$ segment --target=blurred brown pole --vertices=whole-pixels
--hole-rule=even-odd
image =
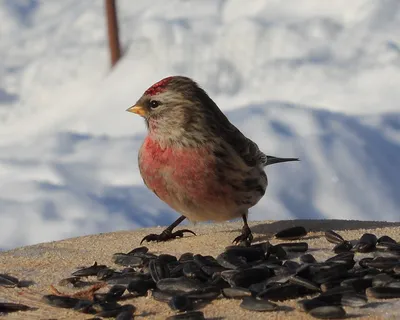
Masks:
[[[116,8],[115,0],[105,0],[105,5],[107,17],[108,33],[108,38],[111,57],[111,65],[112,67],[116,64],[119,59],[121,55],[120,44],[119,39],[118,24]]]

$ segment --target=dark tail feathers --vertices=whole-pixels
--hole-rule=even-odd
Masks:
[[[271,156],[267,156],[267,161],[266,166],[277,163],[293,161],[301,161],[297,158],[280,158]]]

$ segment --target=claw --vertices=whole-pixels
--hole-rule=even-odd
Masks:
[[[146,236],[141,240],[140,244],[142,244],[144,240],[145,241],[149,242],[151,241],[162,242],[174,239],[183,237],[185,232],[190,233],[196,236],[196,234],[192,231],[187,229],[179,230],[173,233],[169,229],[165,229],[161,234],[150,234]]]
[[[250,245],[253,240],[253,236],[250,229],[243,229],[241,234],[234,239],[232,243],[236,245],[239,243],[243,243],[246,246],[250,246]]]
[[[196,233],[188,229],[182,229],[184,230],[179,230],[173,233],[172,236],[180,237],[184,237],[183,236],[185,232],[190,233],[196,236]]]
[[[160,235],[154,234],[150,234],[146,236],[141,240],[140,244],[144,243],[142,242],[145,241],[149,242],[152,241],[157,241],[157,240],[159,236]]]

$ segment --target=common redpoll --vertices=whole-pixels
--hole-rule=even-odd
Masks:
[[[242,216],[244,224],[241,234],[232,241],[250,244],[253,237],[247,222],[248,209],[255,205],[264,196],[268,183],[264,167],[271,164],[290,161],[298,161],[298,158],[279,158],[266,155],[260,151],[256,143],[247,138],[230,122],[204,90],[189,77],[175,76],[162,79],[147,89],[134,106],[126,110],[144,117],[148,133],[140,149],[138,157],[140,173],[147,187],[172,208],[182,215],[160,234],[149,234],[140,241],[164,241],[183,236],[185,232],[195,233],[186,229],[172,232],[185,218],[191,221],[225,221]]]

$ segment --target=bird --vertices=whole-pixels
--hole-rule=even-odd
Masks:
[[[292,161],[299,161],[299,158],[281,158],[267,155],[261,151],[256,143],[244,135],[238,128],[234,126],[201,86],[191,78],[183,75],[176,75],[163,78],[149,87],[136,102],[126,110],[144,118],[147,134],[138,152],[138,167],[144,183],[153,193],[181,216],[159,234],[149,234],[142,239],[141,244],[145,241],[161,242],[183,237],[187,234],[197,235],[189,229],[173,231],[185,218],[194,223],[205,221],[221,222],[239,218],[243,219],[243,227],[239,236],[234,239],[232,243],[248,245],[253,241],[253,236],[247,220],[249,209],[258,203],[265,194],[268,184],[265,167],[273,164]]]

